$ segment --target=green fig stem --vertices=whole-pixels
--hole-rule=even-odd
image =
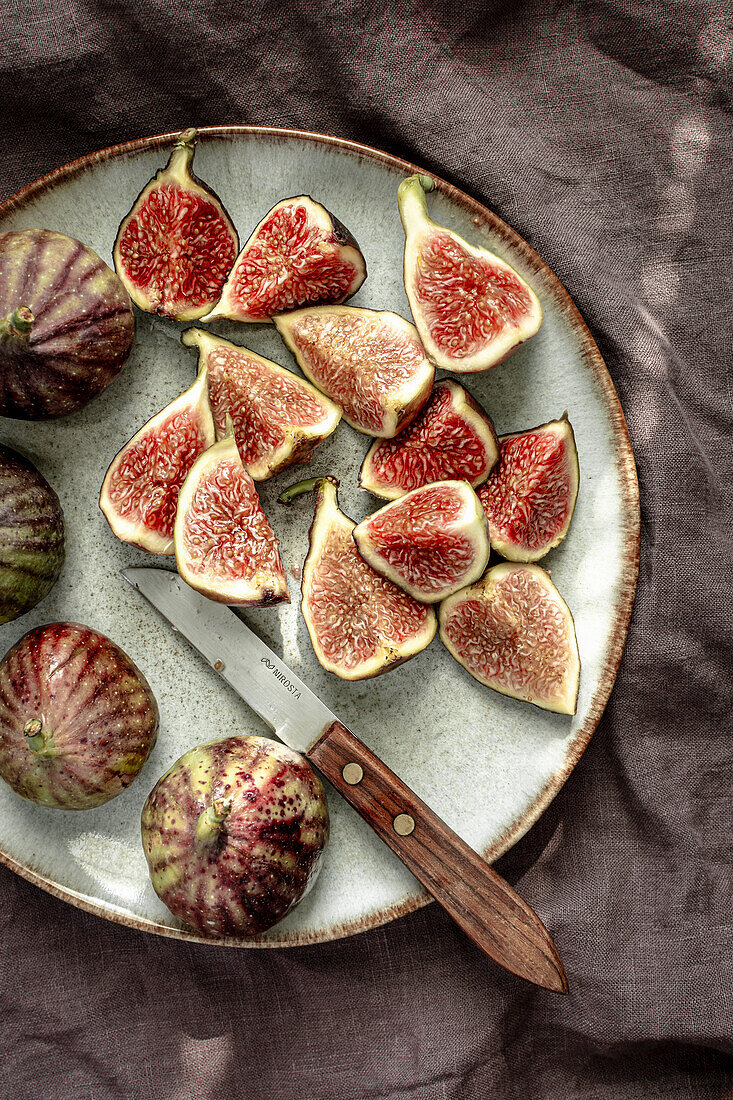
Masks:
[[[221,827],[231,809],[231,802],[225,802],[215,798],[213,803],[204,810],[199,817],[195,830],[195,838],[198,843],[205,846],[211,846],[221,834]]]
[[[429,217],[425,194],[435,188],[434,181],[426,176],[414,174],[401,182],[398,189],[398,207],[401,219],[406,233],[420,228]]]
[[[44,756],[56,756],[57,752],[54,747],[52,737],[49,731],[45,729],[41,720],[36,717],[27,721],[24,727],[23,732],[28,748],[36,754]]]
[[[35,318],[32,312],[28,307],[20,306],[15,309],[7,316],[0,320],[0,338],[16,338],[27,339],[32,327]]]
[[[194,150],[197,138],[197,132],[195,128],[188,128],[181,133],[174,147],[164,171],[166,176],[172,175],[183,181],[190,177],[190,170],[194,155]],[[160,171],[157,176],[160,177]]]
[[[327,481],[338,487],[339,483],[337,478],[331,475],[326,475],[303,480],[287,488],[283,492],[277,499],[279,503],[289,505],[299,496],[316,490],[322,482]]]

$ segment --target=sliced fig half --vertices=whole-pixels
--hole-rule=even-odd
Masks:
[[[474,488],[484,482],[498,459],[499,447],[494,425],[488,415],[463,387],[451,380],[443,380],[435,385],[430,399],[409,426],[393,439],[375,441],[365,457],[360,474],[360,486],[377,496],[392,500],[433,481],[457,479],[468,481]]]
[[[200,329],[189,329],[182,334],[183,344],[199,348],[199,363],[206,366],[210,401],[218,438],[225,437],[227,416],[231,417],[242,462],[252,478],[257,481],[268,479],[293,463],[307,461],[316,446],[335,430],[341,416],[339,408],[310,384],[283,367],[243,347],[233,344]]]
[[[438,367],[458,373],[484,371],[502,361],[519,345],[537,332],[542,322],[542,310],[537,296],[521,276],[503,260],[484,248],[472,246],[455,232],[435,223],[428,214],[425,192],[434,189],[433,181],[423,176],[414,175],[401,182],[398,193],[398,205],[405,232],[404,274],[405,288],[415,323],[427,352]]]
[[[436,618],[432,609],[418,602],[396,585],[376,572],[359,555],[352,534],[356,525],[338,507],[337,484],[333,478],[309,479],[287,490],[279,499],[286,503],[302,492],[317,489],[315,516],[310,532],[310,546],[303,572],[302,591],[302,610],[316,657],[325,669],[348,681],[361,680],[385,673],[426,648],[436,633]]]
[[[434,379],[434,367],[427,358],[414,326],[394,313],[346,306],[319,306],[292,312],[274,318],[278,331],[308,378],[340,407],[345,420],[356,429],[372,436],[392,438],[413,419],[428,399]]]
[[[120,225],[114,247],[114,266],[135,304],[143,311],[182,321],[200,319],[217,302],[238,250],[237,233],[219,198],[191,172],[197,135],[195,128],[181,133],[168,162],[145,187]]]
[[[526,562],[538,560],[563,540],[568,530],[574,510],[579,486],[579,465],[573,430],[568,419],[564,417],[529,430],[500,437],[500,459],[486,483],[478,493],[489,521],[492,547],[507,560]]]
[[[188,472],[198,456],[215,442],[215,428],[207,396],[207,377],[205,366],[200,369],[193,385],[147,422],[121,450],[110,465],[102,485],[99,504],[114,534],[120,539],[155,554],[172,554],[174,549],[173,540],[175,518],[179,492]]]
[[[442,481],[422,487],[387,505],[357,525],[352,534],[358,550],[367,563],[416,599],[426,603],[435,603],[477,580],[488,565],[490,546],[486,518],[476,493],[466,481]]]
[[[187,476],[179,496],[175,527],[175,549],[178,572],[187,583],[211,599],[230,604],[253,606],[267,606],[290,599],[277,539],[263,510],[253,481],[242,464],[230,422],[228,435],[198,457]]]
[[[549,576],[541,567],[529,564],[502,563],[489,569],[478,583],[462,590],[442,602],[439,611],[441,640],[456,659],[478,681],[505,695],[532,703],[550,711],[572,714],[576,711],[579,682],[580,662],[572,615]]]
[[[365,261],[357,243],[349,231],[323,206],[308,196],[301,195],[283,200],[274,206],[257,226],[237,258],[223,289],[220,300],[204,320],[225,319],[242,322],[269,322],[275,314],[308,305],[343,302],[357,291],[367,276]]]

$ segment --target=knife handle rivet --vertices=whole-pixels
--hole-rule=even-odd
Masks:
[[[403,813],[396,816],[393,821],[393,830],[400,836],[408,836],[415,830],[415,822],[411,815]]]
[[[342,768],[342,775],[345,782],[350,785],[357,785],[362,781],[364,773],[362,768],[357,762],[349,762]]]

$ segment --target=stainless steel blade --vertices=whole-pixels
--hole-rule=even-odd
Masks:
[[[162,568],[137,567],[122,570],[121,575],[147,599],[187,641],[195,647],[221,676],[275,732],[280,739],[297,751],[306,753],[336,717],[247,625],[225,605],[208,599],[187,585],[177,574]]]

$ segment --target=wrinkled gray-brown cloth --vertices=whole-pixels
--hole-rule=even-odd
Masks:
[[[622,401],[637,459],[642,501],[642,545],[638,596],[615,691],[589,748],[563,790],[534,828],[498,866],[535,906],[556,940],[571,980],[571,996],[559,999],[512,978],[481,957],[436,906],[349,940],[294,950],[238,952],[162,940],[85,915],[0,868],[2,987],[0,1094],[20,1100],[223,1100],[410,1100],[707,1098],[733,1096],[733,736],[730,701],[731,659],[731,127],[732,9],[722,2],[452,3],[441,0],[390,4],[141,0],[9,0],[0,13],[0,191],[3,197],[64,162],[112,143],[195,124],[250,123],[318,130],[371,144],[420,163],[489,205],[525,236],[566,285],[599,343]]]

